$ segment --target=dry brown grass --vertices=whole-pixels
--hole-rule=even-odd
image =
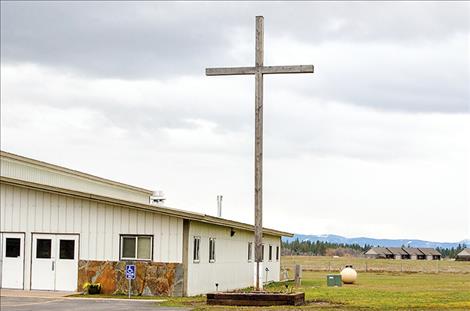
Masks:
[[[364,272],[405,272],[413,273],[417,272],[430,273],[470,273],[470,262],[447,260],[433,261],[429,260],[404,260],[382,259],[373,259],[350,257],[343,257],[335,258],[328,256],[281,256],[281,267],[289,270],[289,277],[292,277],[292,272],[295,265],[299,263],[304,271],[340,271],[346,265],[352,265],[357,271]]]

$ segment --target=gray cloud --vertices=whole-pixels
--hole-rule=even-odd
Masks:
[[[238,59],[226,52],[238,45],[240,40],[253,46],[253,15],[262,14],[266,16],[266,37],[272,39],[279,37],[290,37],[315,46],[330,41],[362,42],[366,41],[383,42],[396,42],[437,41],[461,33],[469,33],[468,4],[462,3],[305,3],[173,3],[151,2],[142,3],[108,2],[95,3],[79,2],[68,3],[52,2],[2,2],[2,62],[32,62],[52,66],[58,66],[88,74],[103,76],[117,76],[131,78],[161,78],[169,75],[188,74],[201,74],[204,66],[210,63],[231,64]],[[246,55],[246,61],[252,61],[253,55]],[[243,37],[236,36],[241,32]]]
[[[116,3],[2,2],[1,37],[2,64],[32,63],[92,78],[143,79],[165,81],[181,76],[197,76],[204,80],[203,73],[205,66],[249,65],[253,62],[254,14],[264,14],[266,18],[266,58],[277,63],[315,63],[317,73],[313,79],[287,78],[273,78],[275,89],[289,89],[307,98],[320,97],[326,100],[340,100],[347,103],[379,109],[419,112],[468,112],[470,99],[468,46],[469,28],[468,3],[268,3],[164,3],[158,2],[132,3],[120,2]],[[148,108],[148,114],[163,115],[155,108]],[[167,122],[182,124],[180,120],[166,117]],[[198,109],[186,111],[198,116]]]

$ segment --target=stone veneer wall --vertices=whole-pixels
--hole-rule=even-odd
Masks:
[[[183,265],[178,263],[166,263],[138,261],[134,262],[118,261],[103,261],[79,260],[78,267],[78,290],[82,292],[83,286],[86,282],[95,283],[100,283],[102,288],[101,293],[106,294],[126,294],[128,291],[128,281],[125,277],[125,264],[135,264],[137,272],[136,279],[131,281],[132,293],[134,295],[183,296]]]

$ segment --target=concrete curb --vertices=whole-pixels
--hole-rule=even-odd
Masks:
[[[132,299],[120,298],[108,298],[98,297],[94,298],[84,297],[60,297],[61,299],[78,300],[93,300],[112,301],[127,301],[150,302],[164,302],[168,300],[160,299],[136,299],[130,298]]]
[[[20,291],[0,290],[0,297],[26,298],[46,299],[63,300],[67,299],[70,300],[83,300],[83,299],[87,300],[108,301],[135,301],[142,302],[140,301],[148,302],[148,301],[152,302],[156,302],[158,303],[168,301],[164,299],[140,299],[130,298],[132,299],[124,298],[94,297],[84,297],[74,296],[76,297],[67,296],[71,293],[63,294],[54,294],[48,295],[48,293],[42,292],[37,292],[37,293],[25,291]]]

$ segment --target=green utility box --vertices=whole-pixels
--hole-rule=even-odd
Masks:
[[[342,282],[341,275],[339,274],[329,274],[331,275],[327,275],[327,286],[329,287],[338,286],[342,286]]]

